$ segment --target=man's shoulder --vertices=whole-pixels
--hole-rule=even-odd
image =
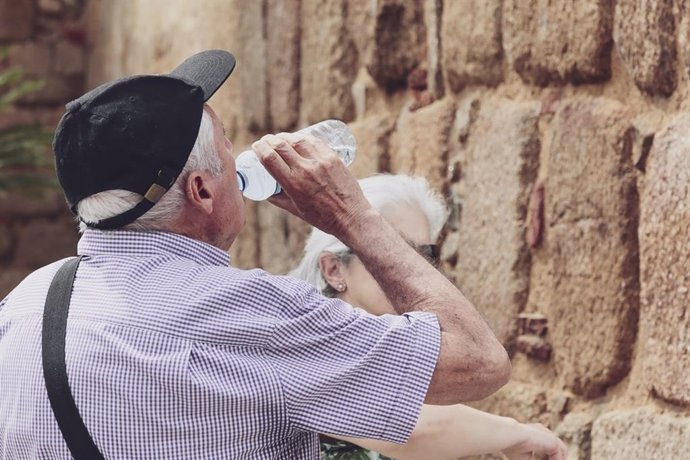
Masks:
[[[12,302],[27,302],[32,304],[39,300],[43,302],[49,286],[60,267],[70,258],[68,257],[51,263],[35,270],[29,274],[12,289],[3,300],[3,306]]]
[[[208,270],[204,276],[205,281],[219,289],[229,289],[235,292],[239,290],[253,294],[257,298],[267,297],[278,301],[282,300],[294,302],[303,299],[315,290],[312,286],[295,278],[283,275],[276,275],[261,269],[239,269],[231,267],[227,270]]]

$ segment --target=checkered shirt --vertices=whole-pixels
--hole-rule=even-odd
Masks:
[[[440,330],[435,316],[427,313],[374,316],[336,299],[327,299],[306,283],[258,270],[245,271],[230,266],[227,253],[204,243],[171,233],[86,230],[79,243],[77,252],[84,257],[76,275],[67,328],[66,350],[67,374],[78,409],[97,446],[107,459],[318,459],[318,432],[405,442],[414,427],[435,365],[440,345]],[[42,312],[48,288],[63,259],[33,272],[0,303],[0,459],[70,459],[47,398],[41,365]]]

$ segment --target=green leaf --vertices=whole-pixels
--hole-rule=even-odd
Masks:
[[[12,68],[0,73],[0,88],[11,85],[21,80],[23,73],[20,68]]]
[[[24,96],[35,92],[42,88],[46,83],[42,80],[32,80],[23,82],[14,87],[1,96],[0,97],[0,110],[4,109]]]
[[[56,187],[57,181],[53,174],[47,175],[39,170],[52,164],[52,159],[46,154],[53,135],[40,126],[32,125],[14,127],[0,131],[0,193],[9,190],[16,190],[29,192],[49,187]],[[22,81],[23,73],[20,68],[11,68],[0,73],[0,111],[5,110],[21,98],[37,91],[46,83],[38,80]],[[8,54],[7,47],[0,47],[0,61],[5,60]]]

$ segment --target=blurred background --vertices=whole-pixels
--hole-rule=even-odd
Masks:
[[[220,48],[234,52],[239,64],[228,82],[211,100],[238,152],[265,133],[292,130],[330,117],[348,121],[358,140],[358,153],[352,168],[360,178],[379,172],[403,172],[423,175],[446,196],[453,213],[442,242],[442,267],[484,314],[513,357],[513,382],[475,406],[524,421],[539,421],[553,428],[571,445],[570,459],[623,459],[690,458],[690,96],[690,2],[683,0],[0,0],[0,298],[36,267],[75,253],[77,229],[54,182],[49,144],[65,103],[107,80],[135,73],[166,73],[188,56],[203,49]],[[250,203],[246,227],[231,251],[234,265],[285,273],[298,259],[308,230],[303,223],[267,205]]]

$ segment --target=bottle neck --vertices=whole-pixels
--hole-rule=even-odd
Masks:
[[[244,192],[247,186],[247,179],[246,175],[242,172],[240,171],[236,171],[238,185],[241,192]]]

